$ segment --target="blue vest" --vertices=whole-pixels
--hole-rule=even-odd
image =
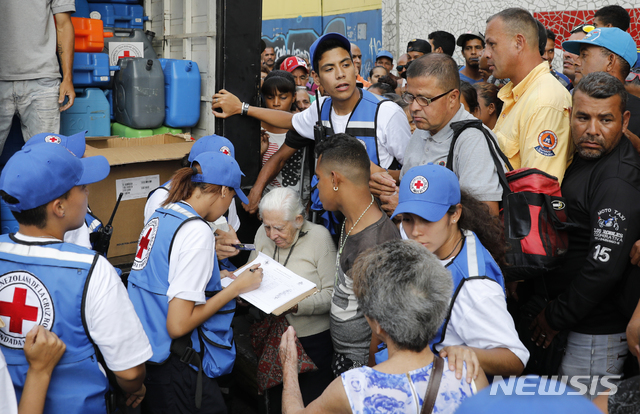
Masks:
[[[66,345],[66,350],[58,365],[54,369],[46,397],[44,414],[106,413],[105,396],[109,389],[109,383],[97,360],[95,348],[89,335],[84,315],[86,289],[98,256],[95,252],[73,244],[58,242],[29,243],[16,240],[12,235],[4,234],[0,238],[0,315],[10,318],[10,323],[0,330],[0,342],[16,392],[17,400],[21,397],[29,365],[23,353],[24,337],[34,324],[41,325],[57,334]]]
[[[93,233],[103,226],[103,223],[94,215],[93,214],[89,208],[88,207],[85,217],[85,222],[89,230],[89,233]]]
[[[365,144],[370,160],[375,164],[379,166],[378,144],[376,135],[377,129],[377,117],[380,106],[386,99],[365,90],[358,88],[356,89],[361,93],[361,97],[351,114],[346,127],[345,133],[355,137]],[[332,136],[334,132],[330,117],[332,105],[332,97],[325,99],[322,105],[320,118],[325,129],[327,136]]]
[[[452,262],[447,265],[447,269],[451,272],[454,288],[452,298],[447,315],[443,323],[430,343],[433,352],[436,353],[435,347],[443,342],[445,338],[447,325],[448,325],[453,307],[458,294],[466,281],[476,279],[485,279],[492,280],[498,283],[504,291],[505,288],[503,276],[499,267],[489,252],[481,243],[475,234],[472,231],[464,230],[465,241],[462,249]]]
[[[443,323],[438,330],[434,337],[429,343],[433,353],[439,354],[435,347],[443,342],[454,304],[458,294],[466,281],[477,279],[486,279],[495,281],[505,290],[504,279],[500,269],[491,255],[481,243],[475,234],[472,231],[464,230],[465,241],[463,247],[456,257],[446,267],[451,273],[454,287],[452,297],[447,314]],[[376,353],[375,358],[376,363],[385,362],[388,358],[387,348],[382,344],[377,348],[382,349]]]
[[[141,232],[136,255],[128,281],[128,290],[130,298],[153,348],[153,356],[149,361],[160,364],[166,361],[170,354],[171,339],[166,327],[168,308],[167,293],[169,286],[168,276],[169,272],[169,261],[175,234],[187,222],[193,220],[201,220],[206,223],[187,203],[171,203],[164,207],[157,209]],[[231,323],[235,309],[235,299],[220,308],[218,312],[191,333],[191,347],[201,355],[204,374],[212,378],[231,372],[236,352]],[[214,270],[205,290],[205,295],[209,298],[221,290],[220,274],[214,251]]]

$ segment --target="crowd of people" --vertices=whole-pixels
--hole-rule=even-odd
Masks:
[[[257,385],[268,394],[270,412],[415,412],[470,413],[519,411],[634,413],[640,411],[640,223],[640,99],[635,94],[637,48],[629,30],[630,16],[621,6],[606,6],[593,19],[572,29],[563,44],[563,70],[553,70],[556,36],[523,8],[507,8],[488,18],[485,31],[454,35],[440,30],[408,43],[406,53],[396,58],[386,50],[377,52],[375,68],[361,75],[361,50],[337,32],[324,34],[311,45],[308,62],[303,56],[277,56],[271,47],[262,54],[261,107],[242,102],[230,91],[220,90],[211,99],[215,117],[248,116],[261,120],[260,172],[248,195],[243,192],[234,143],[216,134],[198,139],[171,179],[149,194],[134,262],[125,285],[105,257],[91,250],[91,216],[87,215],[87,185],[104,179],[111,171],[105,157],[84,157],[84,133],[68,137],[48,132],[34,136],[8,162],[0,176],[0,195],[20,225],[18,233],[0,236],[0,411],[10,413],[95,413],[140,406],[143,413],[227,413],[218,378],[231,372],[237,355],[232,325],[237,308],[251,306],[237,297],[261,286],[264,269],[239,262],[241,209],[260,218],[248,264],[261,253],[316,285],[316,292],[278,316],[259,313],[252,334],[256,343],[279,344],[279,359],[266,351],[258,355],[258,370],[268,370],[269,381]],[[556,242],[536,216],[510,210],[516,224],[507,221],[508,200],[528,197],[504,181],[533,172],[555,184],[563,194],[532,210],[561,211],[567,216],[564,248],[541,253],[563,258],[556,267],[526,279],[513,276],[514,254],[505,241],[526,227],[545,244]],[[506,391],[512,376],[527,383],[527,393],[519,395]],[[460,67],[451,56],[459,46],[466,64]],[[569,383],[566,388],[545,375]]]

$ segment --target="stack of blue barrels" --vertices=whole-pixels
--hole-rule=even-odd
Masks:
[[[87,136],[100,136],[117,135],[131,137],[138,137],[167,132],[182,132],[182,128],[187,128],[197,125],[200,113],[200,74],[197,64],[192,61],[169,59],[158,59],[152,46],[153,32],[143,31],[143,22],[148,19],[143,12],[143,7],[135,0],[76,0],[76,16],[103,20],[105,32],[112,32],[115,36],[104,39],[105,47],[102,53],[75,53],[73,75],[76,92],[76,101],[72,107],[61,114],[61,133],[67,136],[87,129]],[[124,48],[116,66],[110,66],[108,50],[124,42],[142,42],[144,57],[128,57],[129,53]]]

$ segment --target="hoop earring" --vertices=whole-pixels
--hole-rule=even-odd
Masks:
[[[338,187],[336,186],[334,186],[333,189],[333,191],[337,192],[338,191]]]

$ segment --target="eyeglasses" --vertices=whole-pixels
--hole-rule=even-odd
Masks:
[[[420,106],[424,107],[428,106],[433,102],[443,97],[451,92],[456,89],[451,89],[446,92],[432,98],[428,98],[423,96],[415,96],[405,91],[402,95],[402,100],[408,104],[412,104],[416,100]]]
[[[593,25],[584,24],[574,27],[569,33],[574,34],[580,32],[580,31],[586,34],[587,34],[597,28]]]
[[[399,65],[395,67],[398,72],[401,72],[409,65]]]

